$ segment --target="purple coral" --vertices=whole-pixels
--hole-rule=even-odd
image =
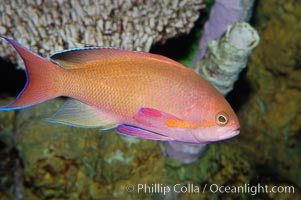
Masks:
[[[206,43],[219,37],[226,31],[227,27],[237,22],[249,21],[250,17],[251,17],[254,0],[216,0],[210,12],[210,16],[207,22],[205,23],[202,37],[199,44],[199,49],[193,60],[192,65],[193,65],[205,55],[206,49]]]
[[[166,152],[168,156],[173,158],[174,159],[182,162],[183,163],[188,164],[193,162],[197,160],[202,153],[203,153],[206,148],[206,144],[191,144],[179,142],[167,142],[165,148]]]

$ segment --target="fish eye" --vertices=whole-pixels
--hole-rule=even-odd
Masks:
[[[228,115],[224,112],[219,112],[218,114],[217,112],[216,119],[216,123],[221,126],[224,126],[228,123],[229,119]]]

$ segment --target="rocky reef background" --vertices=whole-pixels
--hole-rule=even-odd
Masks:
[[[199,160],[194,163],[186,165],[167,157],[164,150],[164,143],[130,138],[117,135],[114,130],[102,132],[91,129],[82,129],[47,123],[42,120],[55,112],[66,99],[57,99],[22,110],[9,112],[0,112],[0,199],[30,199],[34,200],[47,199],[106,199],[110,197],[118,199],[301,199],[301,108],[301,52],[301,26],[300,17],[301,2],[292,0],[257,1],[251,23],[259,33],[262,41],[251,56],[247,68],[243,73],[232,92],[227,97],[238,114],[241,125],[241,134],[233,139],[209,145]],[[157,184],[172,186],[178,183],[183,186],[193,184],[203,189],[205,184],[229,185],[242,186],[246,184],[253,185],[284,186],[294,186],[294,193],[262,193],[255,195],[239,193],[233,194],[212,193],[208,189],[204,192],[169,193],[165,196],[161,193],[151,193],[137,192],[136,187],[139,183],[148,185]],[[183,43],[198,43],[198,41],[187,42],[194,38],[194,31],[190,35],[176,38],[162,46],[153,47],[153,51],[167,54],[176,60]],[[11,82],[7,78],[1,81],[1,106],[11,101],[20,83]],[[6,72],[13,76],[22,77],[20,71],[1,70],[1,79]],[[9,91],[5,89],[9,81],[14,87]],[[130,185],[136,186],[133,192],[126,191]],[[13,67],[2,60],[1,66]],[[186,61],[192,56],[187,54],[187,58],[179,58]],[[194,26],[201,26],[201,19]],[[20,80],[22,86],[24,78]]]

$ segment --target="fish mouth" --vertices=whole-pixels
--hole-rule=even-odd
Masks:
[[[222,135],[219,139],[220,140],[224,140],[237,136],[240,132],[240,127],[237,128],[229,132],[229,134]]]
[[[228,135],[224,138],[222,139],[227,139],[237,136],[240,132],[240,127],[239,127],[235,129],[231,132],[232,133]]]
[[[215,136],[216,137],[209,139],[211,138],[206,138],[206,140],[202,140],[197,138],[195,139],[199,142],[197,143],[205,143],[203,144],[209,143],[221,141],[237,136],[240,132],[240,127],[233,129],[229,129],[226,134],[219,135],[219,137]]]
[[[233,133],[236,135],[238,135],[240,132],[240,127],[239,127],[235,129],[234,129]]]

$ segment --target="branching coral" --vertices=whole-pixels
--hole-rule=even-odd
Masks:
[[[163,42],[167,39],[177,35],[189,32],[199,15],[199,10],[204,7],[201,0],[188,1],[174,0],[150,0],[146,1],[140,0],[117,0],[111,1],[107,0],[103,1],[99,0],[92,3],[88,0],[72,1],[27,1],[27,3],[18,0],[8,1],[9,0],[0,2],[0,34],[14,39],[21,43],[35,52],[43,56],[47,56],[51,53],[60,51],[64,49],[87,46],[112,46],[119,47],[131,50],[138,50],[149,51],[151,45],[157,42]],[[3,53],[2,57],[10,56],[9,50],[1,44],[0,49]]]

